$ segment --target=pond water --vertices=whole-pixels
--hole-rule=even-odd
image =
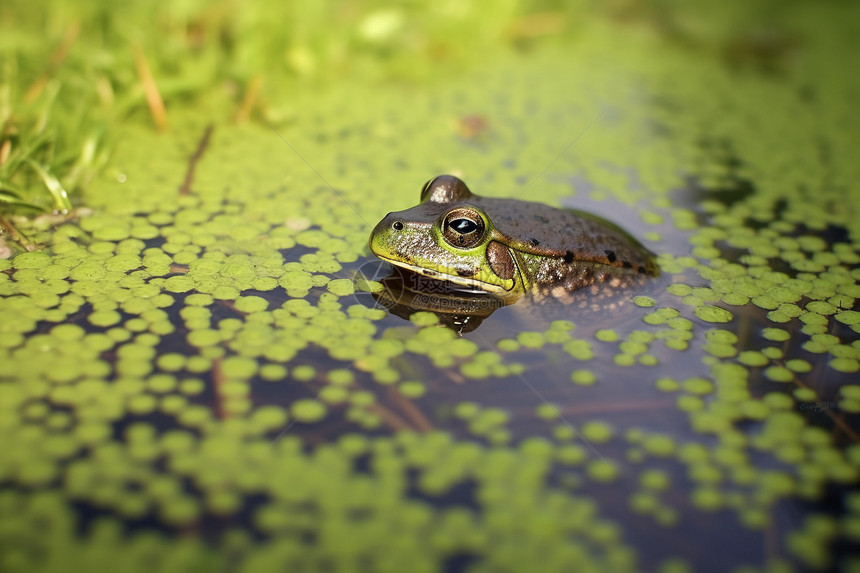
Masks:
[[[0,261],[0,413],[4,445],[0,460],[0,571],[89,569],[121,559],[133,568],[280,571],[290,567],[310,571],[728,571],[859,570],[860,386],[860,230],[855,99],[858,84],[810,47],[812,66],[779,76],[631,35],[629,46],[617,46],[615,34],[597,29],[576,45],[505,57],[427,88],[359,85],[293,94],[282,102],[280,120],[234,127],[208,107],[177,112],[169,135],[127,125],[110,165],[80,199],[86,211],[51,234],[47,249]],[[621,225],[657,254],[661,276],[595,302],[596,308],[521,300],[463,328],[445,328],[430,311],[399,317],[373,298],[386,271],[366,248],[369,232],[386,213],[416,205],[422,183],[438,173],[458,173],[480,195],[517,197],[590,211]],[[811,27],[811,46],[827,32]]]

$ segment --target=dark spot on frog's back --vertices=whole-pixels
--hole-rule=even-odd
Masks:
[[[573,262],[575,257],[574,258],[574,253],[571,251],[567,251],[564,256],[564,262],[569,264]]]
[[[533,246],[537,246],[540,245],[540,241],[538,239],[534,238],[530,238],[528,239],[529,243]]]
[[[628,261],[623,261],[622,266],[626,269],[631,269],[633,265]]]
[[[539,222],[545,224],[549,223],[549,219],[541,215],[537,214],[533,216],[534,219]]]
[[[611,250],[605,250],[604,252],[607,256],[608,260],[611,264],[615,262],[617,258],[615,252]]]

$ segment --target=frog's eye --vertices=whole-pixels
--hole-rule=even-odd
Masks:
[[[449,221],[450,228],[460,234],[467,234],[472,233],[478,229],[478,224],[470,219],[460,218]]]
[[[485,229],[484,221],[478,212],[470,209],[455,209],[446,215],[443,224],[443,237],[450,245],[460,248],[470,248],[480,243],[483,238]]]

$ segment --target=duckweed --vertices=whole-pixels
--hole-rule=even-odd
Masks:
[[[602,342],[614,342],[619,339],[619,335],[615,332],[611,330],[599,330],[595,332],[595,338]]]
[[[714,389],[713,384],[708,380],[701,378],[690,378],[692,379],[685,380],[683,384],[683,389],[690,393],[703,395],[710,394]]]
[[[854,373],[860,370],[860,362],[852,358],[836,358],[828,362],[828,365],[833,369],[841,372],[850,373]]]
[[[542,404],[537,407],[536,412],[537,416],[542,419],[547,420],[553,420],[559,417],[560,413],[557,406],[552,404],[546,403],[547,404]]]
[[[634,304],[640,307],[645,307],[645,308],[654,306],[656,304],[656,300],[650,297],[642,296],[637,296],[633,298]]]
[[[533,332],[522,332],[517,335],[516,341],[522,346],[528,348],[539,348],[544,345],[545,338],[541,333]]]
[[[537,561],[561,569],[690,571],[712,563],[666,556],[617,517],[625,502],[661,535],[679,523],[695,529],[703,512],[731,511],[745,528],[763,529],[777,504],[796,499],[814,501],[857,478],[857,450],[831,442],[828,416],[860,412],[860,397],[846,381],[860,369],[857,251],[850,130],[840,127],[854,102],[841,103],[828,86],[855,80],[808,46],[834,31],[790,5],[783,16],[795,23],[804,66],[781,56],[780,40],[729,34],[717,24],[699,50],[658,49],[660,31],[645,44],[635,33],[623,47],[600,27],[580,34],[580,48],[556,62],[536,48],[525,64],[483,65],[479,90],[455,73],[427,96],[411,89],[407,115],[391,81],[329,95],[323,88],[304,95],[295,78],[303,74],[325,84],[321,54],[341,53],[313,34],[277,52],[291,67],[288,107],[266,74],[267,95],[252,106],[326,178],[325,184],[262,126],[217,126],[187,194],[177,194],[196,127],[177,122],[169,135],[152,135],[133,125],[106,176],[96,178],[80,199],[93,212],[40,237],[48,248],[0,260],[0,406],[12,446],[1,456],[0,529],[15,536],[1,568],[36,571],[44,554],[83,564],[96,555],[148,568],[280,570],[291,567],[397,569],[466,562],[474,569],[529,570]],[[622,206],[645,205],[640,218],[653,230],[630,229],[660,247],[661,278],[595,319],[575,311],[548,326],[530,316],[513,332],[502,308],[474,332],[446,329],[434,313],[415,312],[406,323],[360,300],[383,283],[349,278],[366,258],[367,227],[390,209],[415,203],[414,193],[400,194],[417,172],[454,170],[503,196],[517,191],[499,181],[531,181],[593,114],[595,129],[528,191],[537,200],[558,204],[574,191],[564,177],[580,172],[594,187],[588,196]],[[857,537],[857,503],[838,519],[811,514],[779,531],[790,558],[743,565],[726,556],[713,567],[756,570],[845,566],[829,549]],[[362,39],[356,51],[395,54],[407,8],[371,12],[340,37]],[[447,119],[480,108],[491,128],[477,140],[452,131]],[[171,56],[159,75],[188,69],[171,51],[188,44],[188,21],[180,41],[142,46],[149,57]],[[541,21],[524,16],[505,32],[532,46]],[[98,69],[107,77],[81,83],[121,88],[136,81]],[[685,9],[668,24],[681,39],[691,34]],[[688,205],[670,195],[680,189],[708,198]],[[436,46],[421,27],[409,33],[416,46]],[[239,28],[222,30],[249,60]],[[238,99],[246,88],[241,71],[227,85]],[[79,506],[97,519],[81,534]],[[561,72],[547,79],[532,56]],[[635,90],[625,83],[625,70],[636,70]],[[200,58],[206,55],[208,34],[199,33]],[[452,43],[430,50],[443,60]],[[670,72],[652,52],[671,56]],[[755,191],[734,192],[741,179]],[[236,66],[192,66],[199,72]],[[649,97],[628,99],[644,85]],[[404,133],[423,134],[399,146]],[[373,66],[356,68],[376,79]],[[603,118],[605,104],[620,112]]]
[[[593,385],[596,381],[596,376],[593,372],[586,370],[576,370],[571,373],[571,381],[575,384],[585,386],[589,386]]]
[[[666,490],[670,485],[670,476],[664,471],[656,469],[650,469],[641,473],[639,479],[641,485],[645,488],[658,491]]]
[[[420,312],[416,312],[410,316],[410,321],[414,324],[419,327],[430,326],[438,324],[439,318],[435,314],[425,311]]]
[[[412,398],[417,398],[421,396],[426,392],[426,388],[423,383],[416,381],[405,381],[398,384],[399,391],[405,396]]]
[[[695,315],[703,321],[717,323],[726,323],[731,321],[733,317],[732,313],[724,309],[711,305],[701,304],[695,307]]]
[[[613,430],[609,425],[599,421],[590,421],[582,425],[580,432],[585,438],[594,443],[604,443],[610,440],[613,435]]]
[[[316,422],[322,419],[326,412],[325,406],[317,401],[304,399],[297,401],[293,404],[292,411],[293,416],[299,421],[308,423],[311,422]]]
[[[599,459],[588,463],[587,468],[587,472],[590,478],[598,482],[605,483],[609,483],[614,481],[618,478],[620,470],[617,464],[611,460],[605,459]]]
[[[655,384],[658,389],[664,392],[672,392],[676,391],[680,388],[680,384],[675,380],[668,378],[660,378],[656,380]]]

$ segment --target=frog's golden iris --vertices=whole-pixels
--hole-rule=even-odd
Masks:
[[[478,211],[468,208],[458,208],[451,211],[445,216],[442,226],[442,236],[448,244],[454,247],[463,249],[470,248],[480,243],[483,238],[486,228],[486,224]]]
[[[376,256],[395,265],[424,275],[481,291],[518,297],[536,288],[560,288],[569,291],[600,282],[622,283],[625,277],[659,274],[652,254],[635,239],[615,225],[586,213],[570,209],[559,209],[538,203],[513,199],[485,198],[474,195],[458,177],[442,175],[427,182],[421,192],[421,204],[404,211],[390,213],[372,230],[370,248]]]

